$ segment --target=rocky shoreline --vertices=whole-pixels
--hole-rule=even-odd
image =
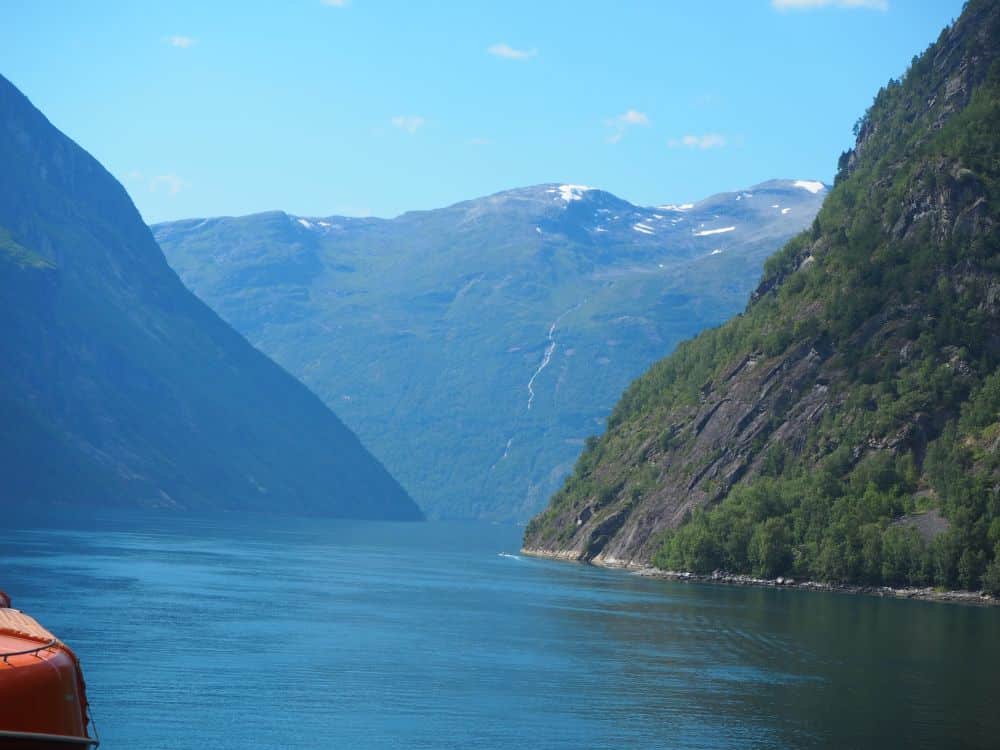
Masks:
[[[908,599],[986,606],[1000,605],[1000,599],[984,592],[957,590],[940,590],[930,587],[915,587],[899,588],[828,583],[815,581],[800,581],[790,578],[763,579],[741,574],[734,574],[718,571],[708,574],[697,574],[686,572],[668,571],[650,567],[642,567],[631,571],[633,575],[677,581],[796,589]]]
[[[522,549],[522,554],[543,558],[578,562],[627,571],[634,575],[642,577],[691,583],[703,583],[795,589],[907,599],[982,606],[1000,606],[1000,598],[983,592],[956,590],[939,590],[929,587],[894,588],[883,586],[869,586],[845,584],[836,584],[814,581],[799,581],[792,578],[780,577],[773,579],[759,578],[747,575],[716,571],[710,574],[702,574],[680,571],[673,571],[627,563],[622,561],[589,563],[580,559],[578,554],[570,551],[553,552],[548,550]]]

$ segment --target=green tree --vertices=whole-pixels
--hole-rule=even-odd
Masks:
[[[789,571],[792,559],[790,544],[790,534],[782,518],[772,517],[757,525],[754,530],[748,546],[748,553],[749,561],[753,571],[756,575],[768,578],[772,578]]]

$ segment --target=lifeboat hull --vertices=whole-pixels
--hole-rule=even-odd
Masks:
[[[96,741],[84,738],[36,733],[4,732],[0,730],[0,749],[5,750],[67,750],[71,748],[91,748],[97,745]]]
[[[6,608],[0,610],[0,750],[60,750],[95,747],[97,743],[87,735],[87,705],[82,674],[77,658],[69,648],[31,618],[17,610]]]

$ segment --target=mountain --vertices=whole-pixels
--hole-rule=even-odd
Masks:
[[[720,322],[744,306],[767,255],[811,221],[826,189],[819,181],[776,181],[691,204],[642,209],[604,191],[576,185],[549,184],[513,190],[435,210],[407,213],[395,219],[293,216],[278,212],[235,218],[192,219],[152,227],[169,261],[189,287],[254,344],[294,374],[332,406],[432,516],[524,520],[539,509],[569,471],[587,436],[603,423],[623,387],[682,338]]]
[[[974,0],[929,49],[915,59],[902,81],[890,81],[858,124],[856,146],[841,156],[837,180],[812,226],[767,261],[762,280],[744,314],[685,343],[629,386],[616,406],[603,436],[593,441],[547,509],[527,526],[524,547],[536,553],[613,565],[656,564],[676,570],[737,572],[874,583],[1000,588],[1000,234],[1000,3]]]
[[[0,467],[3,475],[2,504],[9,509],[53,505],[90,507],[100,505],[287,511],[350,517],[416,519],[422,515],[408,495],[326,406],[297,381],[246,342],[185,288],[172,270],[123,189],[100,164],[51,125],[10,82],[0,77],[0,304],[4,324],[0,336]]]

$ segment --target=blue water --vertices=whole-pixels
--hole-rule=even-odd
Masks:
[[[518,549],[519,529],[481,524],[384,524],[230,516],[205,519],[171,514],[120,514],[80,526],[29,526],[0,533],[0,588],[73,646],[82,658],[97,724],[106,750],[278,748],[923,748],[1000,746],[1000,610],[829,594],[661,582],[579,565],[498,555]]]

